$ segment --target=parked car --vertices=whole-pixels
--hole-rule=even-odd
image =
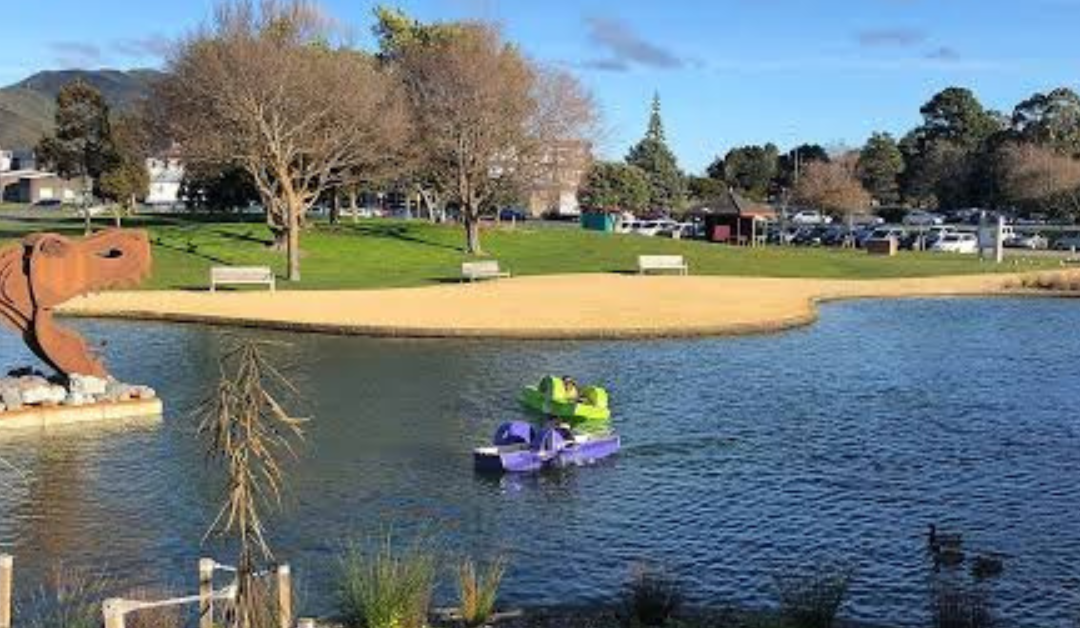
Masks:
[[[1074,249],[1080,250],[1080,233],[1076,232],[1070,232],[1055,241],[1053,246],[1054,250],[1063,251],[1070,251]]]
[[[943,252],[967,254],[973,254],[978,252],[978,239],[975,234],[967,233],[949,233],[941,237],[933,246],[931,250],[938,252]]]
[[[1032,250],[1044,250],[1048,248],[1049,242],[1046,237],[1038,233],[1032,234],[1019,234],[1010,239],[1005,240],[1004,246],[1012,248],[1020,248]]]
[[[903,240],[906,234],[905,230],[899,227],[882,227],[875,229],[865,238],[864,243],[868,241],[875,240],[895,239],[898,243]]]
[[[515,221],[519,222],[528,220],[528,212],[524,209],[511,207],[502,209],[499,213],[499,220],[508,222]]]
[[[939,215],[929,212],[921,210],[914,210],[905,215],[902,221],[905,226],[931,226],[944,224],[944,219]]]
[[[793,224],[800,225],[816,225],[829,224],[832,222],[832,218],[818,211],[812,210],[801,210],[791,215],[789,219]]]
[[[958,233],[957,227],[946,225],[941,225],[923,229],[913,230],[907,234],[900,244],[901,248],[912,250],[931,250],[936,243],[943,237],[949,234]]]
[[[32,204],[33,206],[39,208],[57,208],[62,205],[62,201],[59,199],[41,199]]]
[[[634,230],[635,233],[646,236],[655,236],[665,229],[669,229],[673,224],[678,224],[669,219],[661,219],[657,220],[648,220],[640,222]]]

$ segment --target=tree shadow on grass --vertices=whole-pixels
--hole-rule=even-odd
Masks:
[[[261,245],[265,247],[271,247],[274,243],[272,239],[261,238],[254,235],[250,232],[241,233],[237,233],[224,230],[216,230],[215,233],[222,238],[239,241],[253,243]]]
[[[457,246],[429,240],[418,236],[408,226],[397,224],[377,225],[363,224],[349,227],[348,232],[367,237],[405,242],[443,250],[447,250],[459,253],[463,252],[462,248]]]
[[[218,257],[199,252],[196,245],[179,246],[168,242],[160,238],[153,238],[153,245],[162,248],[170,250],[214,263],[228,265],[228,261]]]

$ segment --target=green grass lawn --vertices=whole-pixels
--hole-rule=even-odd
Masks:
[[[587,232],[573,227],[521,226],[515,229],[495,228],[484,231],[483,243],[487,253],[515,275],[634,271],[638,254],[681,254],[687,258],[693,274],[784,277],[867,278],[928,276],[1016,270],[1012,263],[998,267],[980,262],[972,256],[904,252],[896,258],[871,257],[862,251],[765,247],[750,250],[700,242]],[[461,227],[432,225],[425,222],[376,219],[338,225],[316,223],[303,234],[302,283],[291,287],[306,289],[372,288],[417,286],[457,280],[461,262],[470,258],[462,253],[463,233]],[[209,268],[214,265],[270,265],[282,276],[285,269],[284,256],[268,249],[269,231],[261,222],[218,222],[192,217],[139,216],[125,224],[149,229],[154,244],[155,270],[145,287],[187,289],[206,287]],[[61,212],[0,210],[0,245],[33,231],[53,230],[72,235],[82,234],[82,220]],[[112,223],[106,216],[94,221],[102,227]],[[1051,262],[1024,266],[1030,268]]]

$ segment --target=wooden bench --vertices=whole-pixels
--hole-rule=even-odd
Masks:
[[[639,274],[645,274],[651,271],[676,271],[683,275],[687,275],[689,268],[682,255],[642,255],[638,257],[638,266]]]
[[[501,270],[498,262],[494,260],[489,261],[463,262],[461,268],[462,279],[471,282],[478,280],[510,277],[510,273],[506,271]]]
[[[210,273],[210,291],[215,293],[217,285],[268,285],[271,291],[276,291],[276,278],[270,267],[212,267]]]

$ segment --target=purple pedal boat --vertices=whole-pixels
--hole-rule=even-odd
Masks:
[[[587,435],[574,433],[564,427],[549,427],[538,429],[528,422],[516,421],[502,424],[495,433],[492,446],[474,449],[474,462],[477,470],[493,472],[533,472],[548,467],[562,467],[589,464],[614,454],[620,450],[620,437],[614,434]]]

